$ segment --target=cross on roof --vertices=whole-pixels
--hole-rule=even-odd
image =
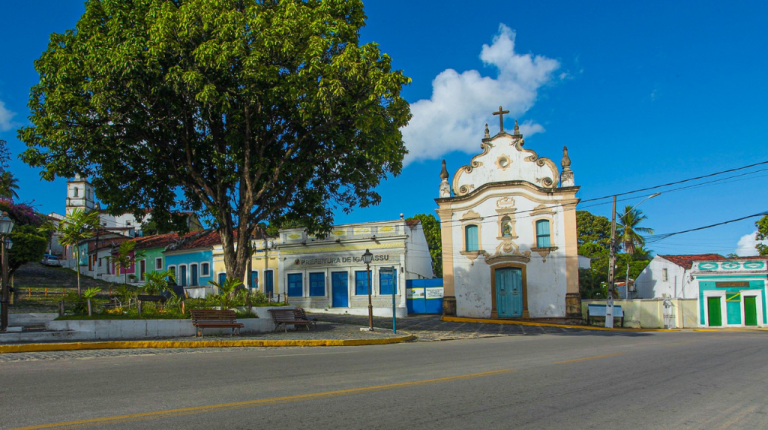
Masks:
[[[509,110],[506,110],[506,111],[502,109],[502,106],[500,106],[498,112],[494,112],[493,115],[499,115],[500,117],[500,131],[502,132],[504,131],[503,124],[503,115],[509,113]]]

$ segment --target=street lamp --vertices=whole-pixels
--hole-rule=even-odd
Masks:
[[[14,225],[14,221],[10,218],[6,212],[2,212],[0,219],[0,237],[2,240],[2,244],[0,244],[0,258],[2,266],[2,299],[0,302],[0,331],[5,332],[8,326],[8,307],[10,296],[10,292],[8,282],[8,254],[6,250],[11,248],[12,244],[8,237],[13,229]]]
[[[608,328],[613,328],[613,314],[614,306],[613,295],[615,288],[614,284],[615,282],[616,248],[616,204],[617,196],[613,196],[613,208],[612,213],[611,236],[609,262],[608,297],[607,296],[605,327]],[[648,196],[630,209],[623,216],[632,211],[645,201],[658,196],[662,193],[658,192]],[[626,287],[627,289],[627,298],[628,300],[629,292],[628,279],[629,265],[627,271]]]
[[[368,281],[368,302],[369,324],[368,331],[374,331],[373,324],[373,315],[372,306],[371,289],[372,291],[371,282],[370,264],[373,259],[373,255],[367,248],[362,257],[363,260],[366,265],[366,270]]]

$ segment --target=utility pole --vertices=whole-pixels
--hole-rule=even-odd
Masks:
[[[606,310],[605,327],[608,328],[613,328],[614,303],[613,294],[614,296],[615,274],[616,246],[616,197],[614,194],[613,198],[613,202],[611,230],[611,237],[609,255],[608,293]]]

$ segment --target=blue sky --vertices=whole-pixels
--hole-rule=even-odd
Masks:
[[[524,127],[526,146],[559,163],[563,146],[567,144],[581,199],[594,198],[768,160],[768,130],[764,127],[768,94],[764,71],[768,70],[768,34],[762,29],[768,12],[768,2],[647,1],[637,2],[369,0],[366,4],[368,24],[361,34],[365,42],[375,41],[414,82],[403,92],[416,114],[404,135],[411,154],[401,175],[386,181],[378,188],[383,198],[379,206],[338,215],[337,223],[395,219],[401,214],[434,213],[441,159],[445,158],[451,174],[477,153],[486,121],[494,134],[498,129],[498,119],[490,114],[502,104]],[[82,2],[74,0],[5,0],[0,5],[0,139],[6,140],[15,158],[23,149],[14,129],[26,123],[29,89],[38,79],[32,63],[46,47],[50,33],[73,28],[83,9]],[[669,233],[767,211],[766,170],[713,185],[666,193],[641,205],[656,233]],[[657,253],[733,252],[741,241],[743,252],[752,246],[744,236],[753,234],[755,218],[699,232],[672,237],[650,246]],[[20,181],[22,200],[33,200],[40,212],[64,211],[65,181],[40,182],[38,172],[13,159],[11,169]],[[601,215],[610,215],[610,205],[593,206],[584,208]],[[637,204],[643,196],[619,204]]]

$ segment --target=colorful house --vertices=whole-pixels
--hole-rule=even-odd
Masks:
[[[694,262],[691,274],[698,288],[699,308],[699,317],[701,326],[712,327],[755,327],[768,325],[766,318],[766,281],[768,274],[768,261],[765,256],[752,259],[739,258],[716,261],[700,261]]]
[[[181,240],[169,244],[163,254],[165,261],[165,268],[175,274],[177,284],[185,289],[191,297],[202,297],[213,292],[212,287],[208,285],[208,281],[214,280],[213,267],[213,247],[221,243],[218,233],[210,229],[185,235]]]
[[[176,233],[172,233],[142,237],[133,239],[136,244],[135,251],[140,254],[137,260],[137,271],[136,282],[140,283],[144,283],[146,274],[158,271],[162,272],[166,270],[165,258],[164,253],[169,246],[186,238],[197,234],[197,232],[192,232],[181,236]]]

